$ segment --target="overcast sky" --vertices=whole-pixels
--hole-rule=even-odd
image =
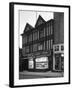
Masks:
[[[20,13],[19,18],[19,31],[20,37],[19,38],[19,42],[20,46],[19,44],[20,48],[22,48],[22,39],[21,34],[23,33],[26,23],[28,23],[34,27],[39,16],[40,14],[44,20],[47,21],[51,19],[53,19],[53,12],[45,12],[31,11],[19,11],[19,15]]]

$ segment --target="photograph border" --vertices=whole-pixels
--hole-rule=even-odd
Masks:
[[[59,85],[66,84],[70,84],[70,7],[69,5],[59,5],[45,4],[31,3],[26,3],[14,2],[10,2],[9,5],[9,86],[12,87],[27,87],[31,86],[29,87],[34,86],[40,86],[53,85]],[[38,6],[42,6],[49,7],[47,6],[52,7],[61,7],[68,8],[69,10],[69,14],[68,12],[69,16],[68,19],[69,17],[69,32],[68,30],[69,38],[69,48],[68,46],[69,50],[68,52],[69,56],[69,73],[68,82],[58,83],[54,83],[48,84],[50,83],[46,84],[41,84],[27,85],[22,85],[14,86],[14,5],[27,5]]]

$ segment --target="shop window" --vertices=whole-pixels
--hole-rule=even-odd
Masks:
[[[40,57],[42,58],[38,58],[34,61],[36,61],[36,69],[48,69],[48,58],[46,57]]]
[[[28,64],[29,69],[33,69],[34,67],[34,62],[32,57],[30,60],[29,58],[29,66]]]

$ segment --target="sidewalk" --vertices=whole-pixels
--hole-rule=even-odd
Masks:
[[[53,77],[63,77],[63,72],[53,72],[49,71],[45,72],[35,72],[23,71],[24,72],[20,72],[19,74],[24,75],[28,75],[32,76],[30,75],[35,76],[33,75],[38,76],[46,76],[50,77],[48,76]]]

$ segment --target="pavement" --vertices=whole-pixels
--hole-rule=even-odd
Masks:
[[[50,71],[44,72],[34,72],[26,71],[22,71],[24,72],[20,72],[19,75],[20,77],[18,78],[22,79],[26,79],[29,78],[27,79],[31,78],[29,79],[34,78],[40,78],[43,77],[41,78],[45,77],[44,78],[57,77],[63,77],[64,75],[64,73],[62,72],[54,72]]]

